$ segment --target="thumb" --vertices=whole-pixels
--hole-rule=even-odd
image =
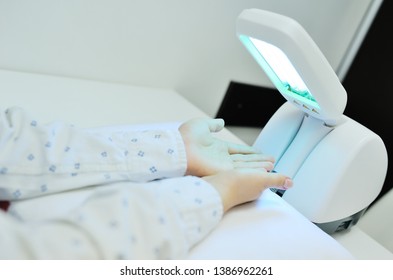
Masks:
[[[290,178],[284,175],[278,173],[270,172],[271,173],[266,173],[265,182],[267,187],[268,186],[270,188],[275,188],[279,189],[286,190],[292,187],[293,185],[293,180]]]
[[[224,120],[219,118],[215,119],[209,119],[207,122],[210,132],[217,132],[221,131],[224,128],[225,124]]]

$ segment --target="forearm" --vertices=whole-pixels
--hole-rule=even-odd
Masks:
[[[0,124],[0,175],[2,184],[0,186],[0,199],[10,200],[19,199],[88,186],[121,181],[130,181],[139,182],[184,175],[186,168],[186,158],[184,146],[182,139],[177,129],[140,131],[125,127],[118,131],[116,130],[96,129],[91,131],[79,129],[64,123],[59,123],[48,125],[42,125],[17,108],[1,115]]]
[[[66,215],[54,214],[44,222],[35,223],[33,218],[30,223],[22,224],[8,216],[0,214],[0,259],[105,259],[184,259],[191,248],[208,234],[215,227],[222,217],[222,209],[220,197],[214,188],[199,178],[189,176],[185,177],[162,180],[146,183],[120,183],[111,185],[106,188],[95,188],[82,205]],[[62,200],[62,193],[51,198]]]

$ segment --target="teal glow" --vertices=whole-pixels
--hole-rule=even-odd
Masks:
[[[279,48],[263,41],[243,35],[240,35],[240,40],[245,46],[254,58],[266,73],[273,83],[282,94],[291,96],[302,103],[308,104],[313,107],[320,108],[317,102],[288,58]]]

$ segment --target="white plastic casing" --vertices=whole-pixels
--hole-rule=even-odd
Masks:
[[[313,146],[303,145],[297,139],[302,136],[300,132],[304,122],[305,114],[286,102],[272,117],[262,131],[253,145],[265,153],[273,155],[277,159],[276,170],[285,174],[294,170],[294,174],[289,174],[294,179],[294,187],[288,190],[283,194],[283,198],[313,222],[318,223],[328,223],[346,218],[368,207],[380,192],[386,175],[388,162],[386,148],[380,137],[373,132],[357,122],[345,116],[339,124],[324,135]],[[291,148],[299,151],[297,155],[302,154],[302,159],[287,154]],[[285,162],[284,167],[280,169],[281,162]],[[285,166],[292,166],[289,171]]]
[[[346,92],[334,71],[316,44],[299,23],[288,17],[267,11],[252,9],[247,9],[240,14],[237,21],[237,34],[242,42],[264,70],[280,92],[288,101],[275,113],[263,129],[254,144],[259,150],[276,158],[275,171],[285,174],[293,178],[294,187],[284,192],[282,197],[313,222],[321,225],[332,232],[341,227],[340,223],[349,224],[356,218],[371,204],[381,191],[387,171],[387,151],[381,138],[373,132],[355,121],[343,115],[347,100]],[[272,45],[282,51],[289,61],[279,60],[288,67],[284,71],[293,66],[299,77],[305,85],[307,90],[316,101],[307,99],[278,77],[277,71],[281,71],[281,64],[274,64],[273,70],[272,61],[263,57],[269,55],[282,57],[280,52],[265,52]],[[308,103],[316,106],[311,108]],[[288,72],[279,72],[284,75]]]

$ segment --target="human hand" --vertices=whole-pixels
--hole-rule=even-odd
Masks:
[[[182,124],[179,129],[185,145],[187,156],[187,169],[186,174],[202,177],[215,174],[221,171],[228,170],[232,170],[242,168],[250,168],[271,171],[274,165],[274,159],[270,156],[265,155],[257,151],[251,146],[227,142],[214,137],[213,133],[221,131],[224,127],[224,121],[221,119],[205,119],[200,118],[193,119]]]
[[[293,186],[293,180],[283,174],[269,172],[257,169],[238,169],[236,170],[220,172],[214,175],[203,177],[202,179],[208,182],[217,190],[220,195],[225,212],[237,205],[256,200],[265,189],[272,187],[285,190]]]

